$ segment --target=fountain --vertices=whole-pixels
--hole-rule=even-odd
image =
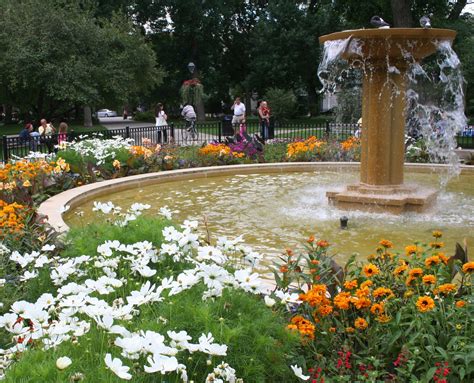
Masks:
[[[360,182],[354,185],[349,185],[344,191],[328,191],[327,196],[330,202],[339,208],[365,210],[376,212],[389,212],[398,214],[407,211],[421,212],[431,205],[436,198],[436,189],[421,188],[404,183],[405,123],[406,114],[407,72],[410,66],[419,62],[424,58],[436,52],[438,43],[448,41],[450,46],[456,35],[456,31],[444,29],[414,29],[396,28],[392,29],[350,30],[326,35],[319,38],[325,49],[323,61],[327,65],[344,59],[350,66],[362,68],[363,74],[363,81]]]

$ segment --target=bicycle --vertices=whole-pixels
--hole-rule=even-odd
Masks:
[[[186,143],[189,141],[194,141],[198,138],[198,133],[196,127],[196,120],[194,119],[188,119],[190,120],[186,120],[186,125],[182,132],[183,141]]]

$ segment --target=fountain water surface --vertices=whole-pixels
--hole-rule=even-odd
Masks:
[[[320,37],[320,42],[324,44],[324,54],[318,73],[326,89],[333,91],[336,83],[335,78],[346,65],[363,71],[363,84],[360,183],[348,186],[345,190],[329,191],[327,195],[330,201],[340,208],[399,213],[406,211],[422,212],[433,203],[437,193],[436,189],[423,188],[405,183],[403,171],[405,147],[406,118],[409,110],[412,123],[421,120],[422,131],[428,138],[429,147],[433,153],[438,153],[441,160],[454,163],[456,159],[451,154],[455,148],[454,134],[465,124],[462,100],[462,77],[459,71],[459,61],[450,47],[456,31],[441,29],[398,29],[350,30]],[[420,90],[428,75],[420,64],[421,60],[440,50],[444,56],[438,63],[441,81],[447,84],[439,106],[420,104]],[[439,116],[438,128],[444,126],[433,134],[430,118],[438,112]],[[436,143],[441,142],[446,151],[435,150]],[[441,138],[436,141],[433,136]]]

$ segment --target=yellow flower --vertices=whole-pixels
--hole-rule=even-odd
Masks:
[[[28,180],[27,180],[23,182],[23,187],[30,187],[31,185],[30,181]]]
[[[375,275],[379,274],[380,271],[379,271],[378,267],[373,264],[368,264],[363,267],[363,271],[365,275],[369,278]]]
[[[357,329],[363,330],[367,328],[368,327],[368,323],[367,322],[364,318],[359,317],[355,320],[354,325]]]
[[[112,164],[114,168],[119,169],[120,169],[121,165],[120,161],[116,159],[115,159]]]
[[[382,239],[379,243],[379,245],[383,246],[385,248],[393,248],[393,244],[392,242],[388,240]]]
[[[408,290],[404,293],[404,297],[407,298],[411,297],[414,293],[414,291],[412,290]]]
[[[426,296],[422,296],[424,297],[419,297],[416,303],[416,305],[418,309],[420,312],[424,312],[431,311],[435,306],[434,300],[430,297]]]
[[[468,262],[463,265],[462,269],[464,273],[473,273],[474,271],[474,261],[472,262]]]
[[[432,285],[436,283],[436,277],[433,275],[427,275],[422,277],[422,282],[427,285]]]
[[[442,232],[440,231],[433,231],[432,234],[434,238],[441,238],[442,236]]]
[[[438,249],[439,248],[440,248],[444,247],[444,243],[442,242],[431,242],[430,245],[430,247]]]

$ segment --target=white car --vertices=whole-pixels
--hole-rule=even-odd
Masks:
[[[97,111],[97,118],[112,117],[117,117],[117,112],[112,110],[106,109],[101,109]]]

